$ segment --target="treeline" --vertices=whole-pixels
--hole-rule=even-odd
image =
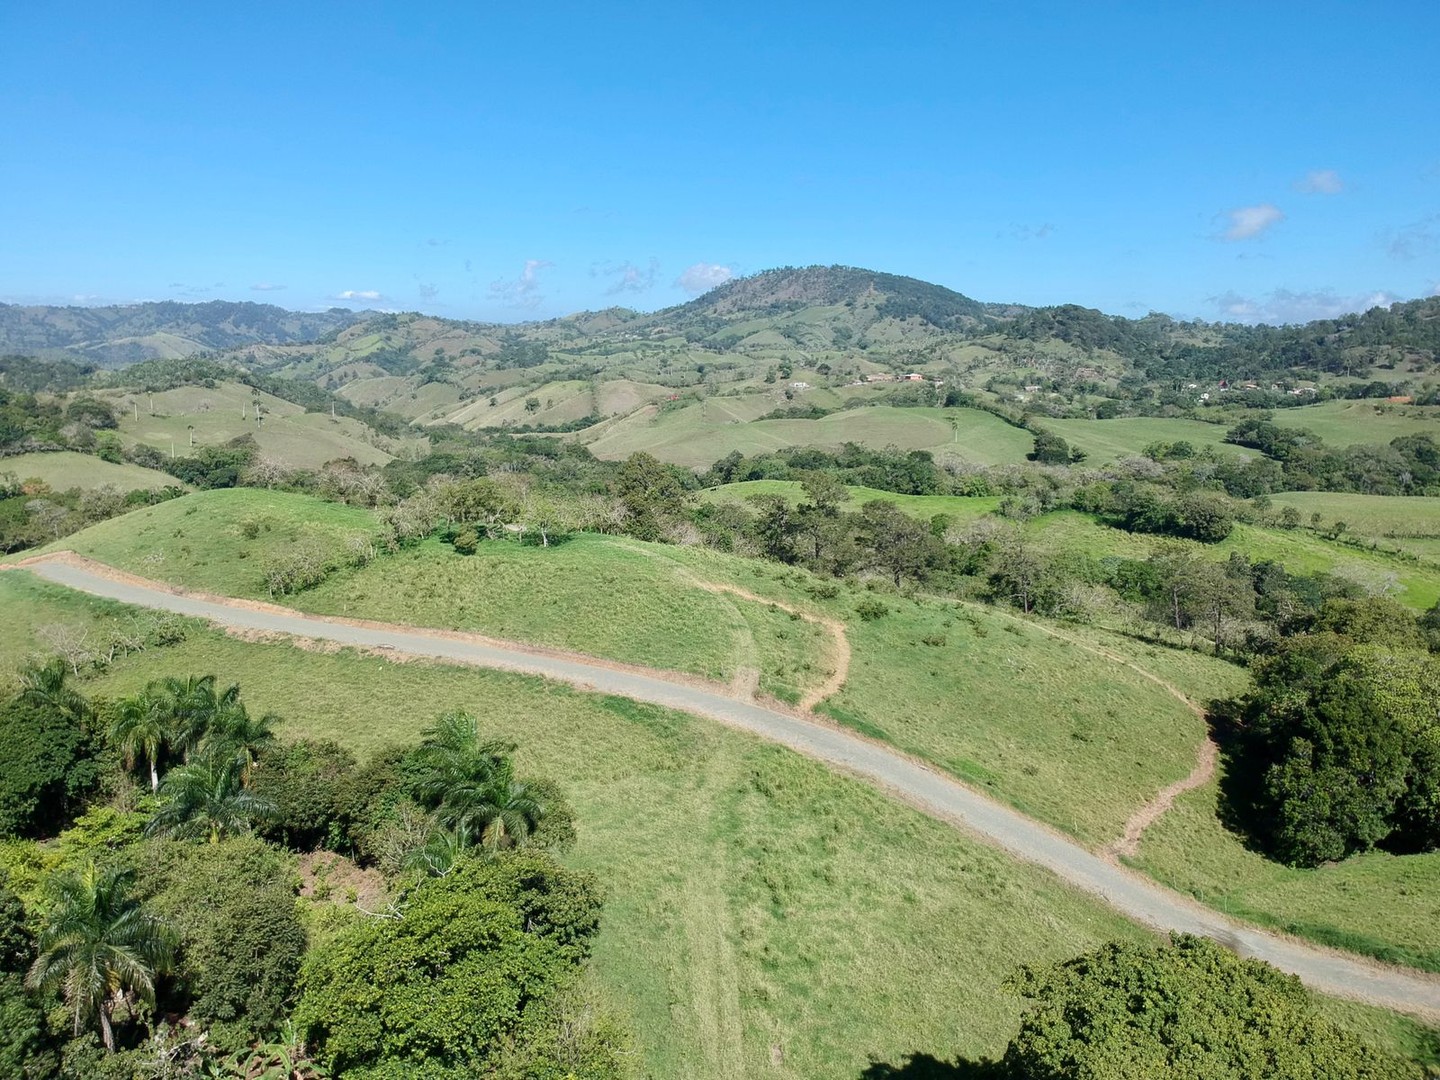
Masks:
[[[77,687],[70,665],[61,659],[23,669],[18,691],[0,701],[0,839],[0,1073],[32,1080],[385,1076],[561,1080],[629,1077],[630,1036],[591,989],[586,964],[601,912],[602,895],[593,875],[564,869],[553,857],[574,841],[573,815],[556,787],[518,774],[513,743],[485,736],[463,711],[441,715],[416,744],[385,747],[363,762],[334,742],[276,739],[276,716],[251,714],[236,686],[223,686],[212,676],[162,677],[126,698],[90,698]],[[328,875],[348,865],[346,893],[337,895]],[[308,898],[297,894],[301,866],[308,866]]]

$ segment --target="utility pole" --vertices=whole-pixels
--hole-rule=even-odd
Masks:
[[[192,449],[194,445],[194,425],[187,425],[187,429],[189,437],[189,445]]]
[[[134,412],[134,418],[137,423],[139,419],[138,401],[132,398],[132,405]]]

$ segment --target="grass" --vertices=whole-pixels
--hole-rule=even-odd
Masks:
[[[534,679],[419,663],[400,665],[348,653],[318,654],[197,631],[179,646],[126,661],[92,686],[99,693],[128,693],[163,672],[212,672],[241,684],[252,710],[280,712],[283,736],[333,737],[361,752],[415,736],[442,709],[461,706],[478,715],[485,731],[517,740],[520,769],[559,781],[577,809],[581,839],[568,861],[599,873],[608,897],[594,965],[635,1021],[648,1076],[859,1076],[871,1058],[894,1061],[919,1048],[940,1056],[996,1054],[1013,1031],[1018,1005],[999,986],[1018,962],[1055,960],[1112,938],[1139,939],[1143,932],[1046,875],[784,750],[692,718],[628,701],[584,695]]]
[[[1041,424],[1063,437],[1073,446],[1084,450],[1091,464],[1128,456],[1140,456],[1147,445],[1157,442],[1189,441],[1197,450],[1208,447],[1219,453],[1255,456],[1253,452],[1225,442],[1226,426],[1193,420],[1150,417],[1130,417],[1098,420],[1088,419],[1045,419]]]
[[[1341,447],[1359,444],[1387,444],[1395,438],[1415,434],[1429,434],[1440,439],[1440,408],[1396,405],[1371,401],[1341,401],[1337,400],[1300,407],[1274,410],[1274,422],[1282,426],[1309,429],[1331,447]]]
[[[1347,526],[1346,535],[1362,537],[1377,541],[1381,548],[1396,548],[1432,562],[1440,563],[1440,498],[1415,496],[1382,496],[1345,493],[1308,492],[1289,492],[1271,496],[1272,502],[1276,507],[1293,506],[1302,514],[1302,521],[1308,524],[1313,514],[1320,513],[1324,528],[1342,520]]]
[[[378,526],[372,513],[306,496],[248,488],[199,492],[98,523],[41,550],[69,549],[131,572],[180,586],[247,598],[265,597],[262,567],[267,557],[310,539],[336,544],[353,535],[374,535]],[[253,528],[255,537],[245,535]]]
[[[1409,560],[1384,551],[1325,538],[1307,529],[1286,530],[1238,524],[1228,539],[1213,545],[1192,545],[1197,554],[1222,561],[1236,550],[1254,561],[1273,560],[1283,564],[1290,573],[1326,572],[1342,576],[1372,591],[1392,594],[1397,600],[1418,611],[1426,610],[1440,600],[1440,567]],[[1109,556],[1146,559],[1160,539],[1102,525],[1088,515],[1073,511],[1056,511],[1033,520],[1027,527],[1036,539],[1056,552],[1081,552],[1095,559]]]
[[[304,610],[419,625],[467,630],[727,681],[743,669],[760,669],[763,687],[793,700],[804,687],[823,678],[822,643],[810,625],[741,598],[711,593],[678,576],[672,562],[646,556],[646,548],[621,545],[600,536],[583,536],[549,549],[502,541],[483,543],[474,556],[464,558],[439,541],[430,541],[351,574],[340,575],[293,599]]]
[[[786,402],[770,395],[754,395],[744,398],[715,398],[674,410],[643,409],[608,427],[589,444],[597,457],[615,459],[643,450],[663,460],[690,467],[706,467],[736,449],[749,456],[796,446],[814,446],[835,449],[850,441],[879,449],[892,446],[905,450],[929,450],[939,458],[953,458],[985,464],[1020,463],[1034,446],[1032,436],[981,410],[877,406],[839,411],[818,420],[761,420],[756,418]]]
[[[1401,856],[1374,851],[1314,870],[1285,867],[1247,849],[1217,818],[1218,785],[1213,783],[1186,795],[1145,836],[1136,865],[1159,880],[1235,916],[1334,946],[1433,971],[1440,971],[1440,852]]]
[[[485,732],[514,739],[522,772],[558,781],[578,812],[579,841],[568,862],[597,872],[608,896],[594,966],[637,1030],[647,1077],[726,1078],[739,1075],[860,1077],[873,1059],[898,1064],[910,1053],[973,1057],[996,1055],[1013,1032],[1019,1003],[1000,988],[1017,964],[1058,960],[1110,939],[1143,939],[1144,932],[1056,880],[801,757],[705,721],[620,699],[583,694],[537,679],[422,662],[399,664],[351,652],[315,653],[287,645],[246,642],[194,624],[183,644],[126,658],[84,688],[92,694],[127,694],[162,674],[211,672],[241,684],[252,711],[279,713],[281,737],[334,738],[363,755],[388,744],[413,740],[440,710],[463,707],[478,716]],[[0,600],[26,616],[0,628],[6,655],[15,647],[16,627],[44,618],[103,621],[123,608],[15,573],[0,574]],[[1386,1011],[1320,999],[1324,1011],[1377,1046],[1433,1061],[1434,1034]]]
[[[254,401],[250,388],[226,381],[213,387],[188,386],[153,394],[113,391],[102,394],[117,408],[120,438],[127,445],[145,444],[167,452],[188,453],[192,427],[196,446],[219,445],[246,433],[255,437],[262,455],[298,468],[316,468],[331,460],[352,457],[363,464],[385,464],[407,444],[376,434],[358,420],[306,412],[301,407],[265,393],[257,397],[263,408],[263,423],[257,425],[254,416]]]
[[[948,515],[958,523],[969,522],[995,510],[1001,502],[1000,497],[982,497],[905,495],[861,486],[846,486],[849,497],[843,509],[854,511],[873,499],[891,502],[905,512],[927,520],[938,514]],[[713,503],[736,503],[747,505],[751,496],[777,494],[783,496],[793,505],[806,499],[803,486],[799,481],[758,480],[739,482],[703,490],[699,496],[702,501]]]
[[[155,490],[170,486],[185,487],[180,481],[166,473],[127,463],[112,463],[91,455],[70,451],[50,453],[31,453],[0,459],[0,473],[11,472],[22,481],[37,479],[48,485],[51,490],[63,492],[76,488],[88,489],[109,485],[123,492],[139,489]]]

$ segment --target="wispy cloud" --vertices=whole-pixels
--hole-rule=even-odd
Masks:
[[[1384,290],[1358,295],[1344,295],[1328,289],[1301,291],[1279,289],[1261,297],[1248,297],[1234,291],[1206,298],[1220,317],[1227,321],[1276,325],[1305,322],[1365,311],[1377,306],[1387,307],[1401,299]]]
[[[1285,218],[1285,214],[1273,204],[1264,203],[1253,206],[1236,208],[1226,212],[1223,216],[1228,223],[1221,235],[1222,239],[1228,242],[1235,242],[1258,237]]]
[[[375,290],[343,290],[334,296],[333,299],[347,301],[377,302],[384,300],[383,294]]]
[[[654,286],[660,265],[658,258],[651,257],[644,268],[628,261],[620,263],[600,263],[592,266],[590,271],[591,277],[600,277],[613,279],[605,291],[605,295],[612,296],[630,293],[636,294],[648,292]]]
[[[433,301],[439,294],[440,290],[437,284],[422,282],[418,284],[418,292],[423,301]]]
[[[1295,191],[1307,194],[1336,195],[1341,193],[1347,188],[1339,173],[1332,169],[1323,169],[1309,171],[1305,176],[1294,182],[1292,186]]]
[[[1046,222],[1036,226],[1021,224],[1011,224],[1009,237],[1020,241],[1037,240],[1043,240],[1053,233],[1057,227],[1052,223]]]
[[[540,271],[553,267],[553,262],[537,259],[527,259],[518,278],[512,279],[499,279],[491,283],[489,287],[490,296],[508,307],[523,309],[533,309],[543,302],[544,297],[541,291]]]
[[[692,295],[698,295],[719,286],[734,276],[734,270],[728,266],[703,262],[698,262],[686,268],[676,280],[675,284]]]
[[[265,282],[249,285],[250,291],[261,292],[283,291],[288,287],[284,284]]]
[[[1440,251],[1440,214],[1436,214],[1383,234],[1382,239],[1391,258],[1403,261],[1408,261],[1433,255]]]

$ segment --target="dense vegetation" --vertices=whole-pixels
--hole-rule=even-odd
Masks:
[[[624,1026],[584,1004],[584,967],[602,910],[599,883],[554,861],[574,836],[570,812],[557,791],[515,777],[512,744],[483,741],[465,714],[444,714],[418,746],[386,748],[363,765],[332,743],[277,743],[271,716],[251,716],[236,686],[220,687],[213,676],[164,677],[119,700],[89,699],[75,688],[70,666],[58,659],[23,671],[20,690],[0,704],[8,762],[0,784],[0,865],[17,891],[0,884],[0,1008],[7,1020],[0,1055],[7,1075],[42,1078],[225,1076],[252,1078],[287,1061],[285,1076],[610,1077],[628,1075]],[[308,900],[297,895],[297,874],[322,848],[358,875],[373,874],[379,910],[311,888]]]

